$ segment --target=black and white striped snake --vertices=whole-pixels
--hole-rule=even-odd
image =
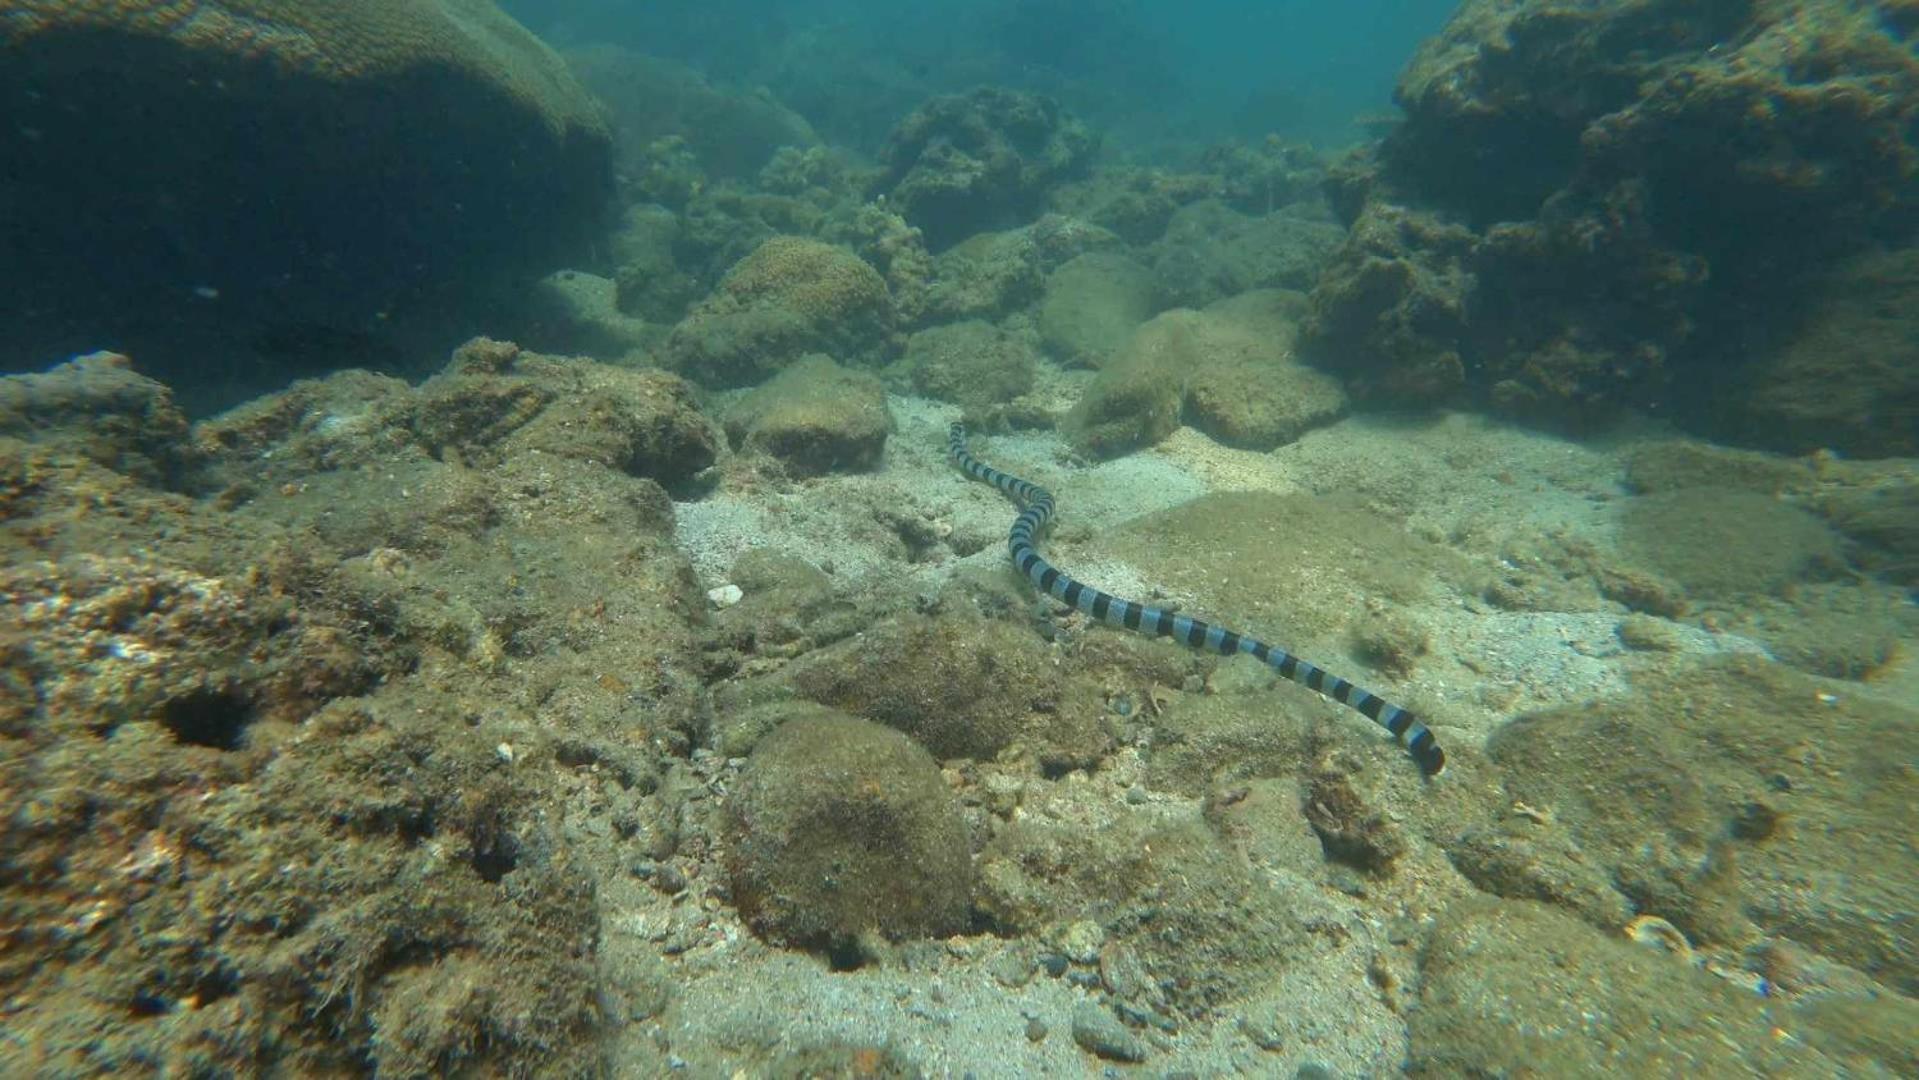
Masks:
[[[968,452],[963,424],[954,423],[949,430],[949,457],[968,477],[991,484],[1023,507],[1010,529],[1008,545],[1013,564],[1037,589],[1100,621],[1150,636],[1170,637],[1191,647],[1224,655],[1247,653],[1276,670],[1280,675],[1360,712],[1399,739],[1426,776],[1436,775],[1443,769],[1446,757],[1429,729],[1409,712],[1286,651],[1240,633],[1161,609],[1116,597],[1078,581],[1047,562],[1035,548],[1034,537],[1050,523],[1055,511],[1054,498],[1048,490],[986,465]]]

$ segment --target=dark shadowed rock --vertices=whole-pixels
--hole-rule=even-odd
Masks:
[[[610,141],[597,107],[551,51],[487,0],[224,0],[187,6],[22,0],[0,22],[0,157],[9,162],[0,228],[8,234],[8,349],[0,363],[18,368],[107,343],[133,354],[189,402],[218,403],[337,367],[397,365],[407,336],[496,312],[500,299],[585,245],[611,192]]]

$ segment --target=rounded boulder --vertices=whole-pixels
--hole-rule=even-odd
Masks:
[[[789,720],[757,743],[725,808],[726,859],[736,905],[755,931],[773,942],[836,949],[874,933],[893,940],[943,935],[963,930],[968,919],[972,879],[971,852],[958,808],[931,755],[892,728],[843,715],[809,713]]]

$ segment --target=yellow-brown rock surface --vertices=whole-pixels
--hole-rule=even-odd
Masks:
[[[498,87],[520,104],[537,112],[556,133],[576,128],[605,137],[605,124],[590,96],[571,78],[559,56],[488,0],[174,0],[166,3],[135,0],[9,0],[0,16],[0,43],[16,47],[50,35],[96,32],[128,34],[165,41],[186,50],[273,61],[295,72],[341,81],[378,80],[426,66],[449,68]]]

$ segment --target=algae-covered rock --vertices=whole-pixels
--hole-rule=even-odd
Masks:
[[[654,480],[670,491],[685,493],[718,457],[721,437],[715,425],[701,413],[691,387],[679,376],[656,369],[634,369],[542,357],[522,359],[516,370],[558,391],[558,397],[511,439],[503,451],[511,456],[531,452],[590,460],[626,474]]]
[[[303,384],[287,395],[243,408],[202,427],[201,436],[230,449],[283,438],[287,411],[306,411],[305,430],[280,450],[301,457],[319,456],[338,465],[367,450],[366,443],[410,442],[434,458],[469,466],[544,454],[587,461],[682,492],[718,457],[719,433],[698,409],[691,387],[680,377],[657,369],[635,369],[526,352],[511,343],[478,337],[459,347],[447,368],[408,394],[400,384],[385,383],[378,389],[360,387],[370,400],[343,400],[359,385],[348,376],[322,384]]]
[[[1849,461],[1827,453],[1792,459],[1775,453],[1727,448],[1703,442],[1673,439],[1642,444],[1630,452],[1625,476],[1630,487],[1642,494],[1698,493],[1712,507],[1726,492],[1760,496],[1815,513],[1849,542],[1843,553],[1848,560],[1895,583],[1909,585],[1919,579],[1919,474],[1907,460]],[[1788,536],[1805,537],[1804,522],[1788,511],[1765,511],[1792,526]],[[1654,530],[1644,529],[1630,541],[1646,547]],[[1750,544],[1742,539],[1731,543],[1735,553],[1742,553]],[[1821,538],[1818,545],[1828,558],[1831,538]]]
[[[543,277],[533,288],[533,304],[538,313],[541,347],[557,352],[611,359],[643,355],[645,350],[665,334],[663,328],[650,327],[644,320],[628,314],[620,308],[617,281],[579,270],[563,269]]]
[[[1919,931],[1906,916],[1915,866],[1906,837],[1912,832],[1915,783],[1907,764],[1919,750],[1913,711],[1760,660],[1740,659],[1636,681],[1634,695],[1522,717],[1495,733],[1487,749],[1511,798],[1532,807],[1550,807],[1551,830],[1639,912],[1667,918],[1698,945],[1741,946],[1760,934],[1791,939],[1908,992],[1919,983]],[[1589,917],[1610,907],[1589,899],[1576,906]],[[1513,895],[1540,895],[1531,884]]]
[[[1255,289],[1310,289],[1346,237],[1342,227],[1301,210],[1250,216],[1215,200],[1204,200],[1184,206],[1173,216],[1165,233],[1146,253],[1157,285],[1167,304],[1200,308],[1224,297]]]
[[[1888,580],[1909,586],[1919,584],[1919,473],[1903,469],[1887,476],[1870,479],[1860,485],[1833,492],[1818,501],[1819,510],[1834,527],[1860,543],[1859,563],[1885,576]]]
[[[1337,380],[1294,361],[1290,347],[1299,305],[1298,295],[1276,291],[1251,292],[1198,312],[1182,309],[1166,312],[1143,324],[1087,389],[1067,419],[1067,432],[1078,450],[1097,457],[1110,457],[1164,440],[1184,420],[1226,444],[1267,451],[1298,437],[1312,427],[1329,422],[1345,410],[1346,398]]]
[[[892,297],[898,319],[902,326],[920,325],[925,314],[934,270],[934,261],[917,229],[911,228],[899,214],[878,203],[862,203],[837,213],[825,223],[823,237],[849,246],[883,275]]]
[[[726,416],[726,430],[736,448],[773,457],[796,475],[818,475],[829,472],[876,469],[895,425],[879,380],[871,374],[843,369],[824,356],[815,355],[798,362],[741,400]]]
[[[860,637],[801,658],[780,677],[806,698],[903,730],[940,758],[990,759],[1015,746],[1052,766],[1083,766],[1096,760],[1112,741],[1100,724],[1100,702],[1063,681],[1045,644],[1028,631],[1002,621],[956,617],[903,616],[870,626]]]
[[[1353,222],[1347,238],[1311,292],[1309,314],[1302,327],[1301,352],[1309,362],[1347,378],[1357,394],[1415,401],[1443,400],[1458,393],[1467,381],[1460,343],[1466,335],[1466,306],[1473,284],[1469,258],[1474,243],[1472,232],[1435,214],[1384,202],[1369,202]]]
[[[96,33],[122,35],[135,41],[165,43],[187,52],[202,51],[242,58],[269,57],[284,70],[346,83],[388,77],[437,65],[455,69],[513,99],[558,133],[574,128],[604,132],[604,125],[592,103],[568,77],[558,57],[488,0],[345,0],[321,6],[294,0],[225,0],[198,4],[190,16],[176,9],[128,0],[80,5],[51,0],[18,0],[10,5],[5,37],[14,44],[38,45],[55,39]]]
[[[933,278],[925,294],[921,322],[939,323],[971,319],[1002,320],[1041,299],[1046,277],[1077,257],[1097,253],[1113,254],[1121,242],[1109,231],[1076,218],[1047,213],[1028,227],[973,235],[940,253],[934,261]]]
[[[1347,399],[1339,380],[1295,361],[1292,347],[1304,298],[1297,293],[1263,289],[1229,298],[1206,309],[1195,340],[1198,350],[1185,385],[1184,418],[1190,423],[1226,445],[1266,451],[1293,441],[1310,429],[1330,422],[1346,411]]]
[[[1114,457],[1159,442],[1177,430],[1184,392],[1185,362],[1192,359],[1194,351],[1190,312],[1170,312],[1139,328],[1119,355],[1105,366],[1068,415],[1064,429],[1077,450],[1098,458]]]
[[[1220,198],[1237,210],[1248,215],[1269,215],[1297,204],[1311,204],[1325,186],[1327,161],[1309,144],[1289,142],[1276,134],[1269,134],[1256,142],[1234,140],[1207,147],[1199,162],[1213,182]]]
[[[1769,495],[1802,492],[1811,486],[1814,476],[1810,464],[1772,454],[1717,446],[1707,442],[1675,439],[1650,443],[1632,449],[1626,461],[1626,481],[1637,493],[1648,494],[1692,488],[1751,492]]]
[[[912,224],[922,230],[933,250],[941,250],[980,232],[1021,224],[1037,215],[1045,196],[1054,185],[1072,178],[1088,167],[1098,142],[1088,130],[1047,97],[984,86],[966,94],[937,96],[919,107],[893,130],[880,157],[887,171],[879,186]]]
[[[1069,364],[1099,368],[1123,346],[1135,329],[1153,315],[1158,306],[1158,289],[1150,269],[1118,253],[1095,252],[1081,255],[1065,263],[1047,277],[1037,320],[1043,342],[1055,357]]]
[[[375,363],[402,331],[442,317],[420,295],[456,298],[455,322],[493,313],[512,286],[585,249],[612,192],[611,137],[597,106],[553,52],[487,0],[219,0],[190,4],[21,0],[0,19],[0,101],[6,102],[0,153],[8,162],[9,194],[0,224],[10,236],[15,311],[34,313],[8,330],[23,352],[66,347],[76,333],[113,339],[189,401],[203,395],[228,404],[237,387],[282,386],[290,374]]]
[[[1779,1020],[1770,1002],[1661,951],[1609,936],[1540,904],[1507,901],[1458,904],[1442,917],[1424,959],[1418,1009],[1412,1011],[1410,1059],[1416,1070],[1434,1074],[1645,1075],[1844,1075],[1846,1070],[1797,1039],[1777,1038]]]
[[[1009,402],[1033,389],[1036,362],[1033,350],[1026,341],[982,320],[968,320],[921,330],[909,339],[904,360],[917,391],[976,410]]]
[[[1915,630],[1919,630],[1919,616],[1906,592],[1860,579],[1788,586],[1783,597],[1743,596],[1735,609],[1726,612],[1719,620],[1723,629],[1760,641],[1776,659],[1810,673],[1836,679],[1870,680],[1892,671]]]
[[[1544,0],[1469,0],[1409,61],[1394,94],[1406,118],[1344,171],[1336,200],[1355,232],[1317,288],[1307,350],[1314,361],[1351,378],[1357,392],[1419,405],[1445,399],[1485,402],[1526,420],[1586,429],[1629,410],[1657,409],[1684,427],[1794,451],[1833,441],[1860,453],[1911,453],[1913,404],[1910,343],[1898,340],[1912,277],[1898,253],[1847,266],[1859,254],[1909,243],[1919,190],[1912,180],[1919,140],[1912,120],[1919,79],[1911,48],[1913,20],[1905,6],[1796,0],[1723,5],[1657,0],[1574,6]]]
[[[854,635],[870,623],[862,609],[836,589],[832,578],[803,559],[767,548],[751,548],[741,553],[727,573],[727,583],[742,591],[739,601],[723,607],[712,615],[703,644],[709,670],[724,673],[773,664]],[[743,755],[760,732],[745,723],[746,735],[729,734],[743,728],[730,718],[720,718],[713,743],[730,757]]]
[[[735,903],[757,932],[778,942],[830,948],[847,947],[869,933],[895,940],[953,933],[963,928],[969,909],[972,872],[967,835],[947,785],[929,754],[895,729],[850,717],[803,714],[787,721],[758,743],[726,801],[724,829],[725,855]]]
[[[1114,812],[1089,823],[1065,805],[1033,806],[997,833],[980,857],[979,906],[1001,926],[1026,934],[1045,933],[1068,938],[1061,950],[1098,966],[1113,994],[1132,1008],[1176,1021],[1204,1017],[1263,988],[1302,947],[1306,936],[1282,896],[1224,841],[1192,816],[1168,819]],[[1095,939],[1083,952],[1069,939],[1081,935]]]
[[[778,236],[767,240],[731,269],[714,294],[695,308],[674,330],[663,348],[670,366],[702,385],[731,388],[756,384],[810,352],[823,352],[849,362],[877,362],[891,348],[895,314],[885,281],[877,271],[846,249],[800,237]]]
[[[614,274],[616,309],[626,315],[661,323],[677,323],[701,292],[697,282],[679,266],[675,249],[684,231],[680,217],[657,203],[629,207],[618,230],[611,236],[611,249],[616,268]]]
[[[1033,302],[1042,293],[1043,275],[1038,248],[1029,230],[978,234],[940,253],[935,259],[934,278],[926,299],[926,318],[937,323],[969,319],[999,319]]]
[[[73,443],[0,438],[0,593],[0,797],[8,804],[7,866],[34,887],[5,891],[5,919],[21,929],[0,959],[11,1037],[0,1046],[0,1073],[184,1074],[595,1075],[602,1071],[601,874],[580,837],[652,788],[653,764],[616,671],[642,683],[654,737],[670,734],[679,714],[669,672],[690,665],[691,576],[671,542],[671,504],[657,486],[601,462],[510,445],[540,421],[542,360],[484,339],[462,348],[449,375],[429,390],[358,372],[309,382],[193,432],[203,475],[227,486],[208,499],[157,492],[78,454]],[[551,826],[574,775],[605,776],[608,790]]]
[[[1748,492],[1692,489],[1636,497],[1626,508],[1621,544],[1630,558],[1672,580],[1697,597],[1722,597],[1742,593],[1771,594],[1795,583],[1830,579],[1843,564],[1839,537],[1810,511],[1765,495]]]
[[[1737,439],[1793,451],[1830,449],[1857,456],[1888,457],[1919,455],[1919,247],[1851,259],[1837,267],[1806,296],[1810,317],[1740,376],[1738,388],[1725,400],[1725,423]]]
[[[567,62],[583,83],[605,103],[625,158],[621,168],[638,176],[643,148],[659,139],[680,138],[702,173],[717,178],[745,179],[754,175],[782,147],[814,146],[820,139],[803,117],[778,102],[767,91],[731,91],[716,87],[693,68],[673,60],[609,44],[597,44],[567,51]]]
[[[185,419],[167,387],[134,371],[128,356],[102,352],[76,358],[43,373],[0,377],[0,435],[14,436],[33,443],[70,450],[105,467],[148,484],[176,483],[194,456]]]

